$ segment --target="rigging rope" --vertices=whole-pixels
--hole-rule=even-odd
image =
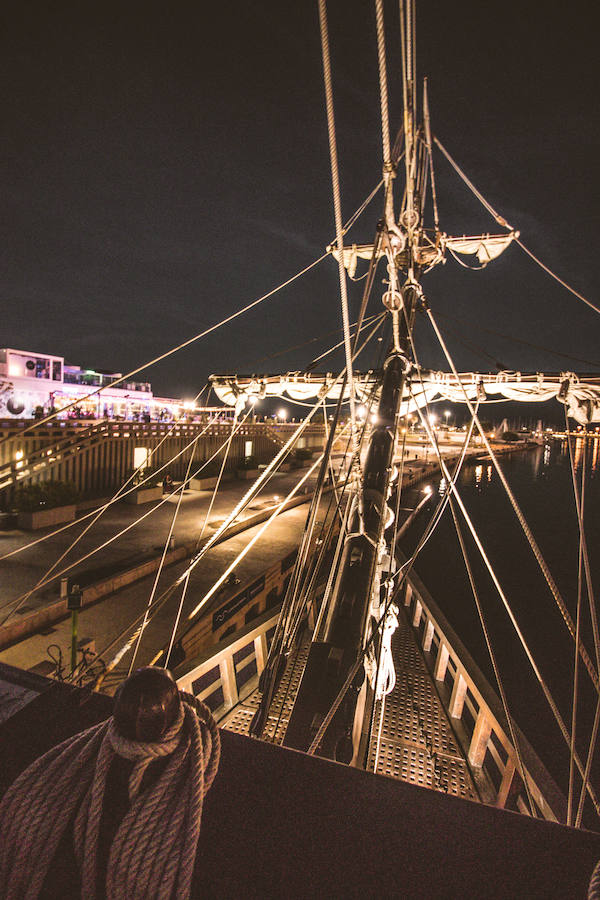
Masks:
[[[579,496],[569,428],[567,409],[565,405],[566,430],[572,478],[578,517],[579,534],[576,621],[572,702],[571,737],[568,790],[567,817],[566,825],[571,826],[572,822],[575,768],[574,761],[574,754],[577,724],[577,711],[579,700],[579,657],[582,593],[583,548],[585,539],[583,524],[585,497],[585,483],[587,436],[584,432],[581,493]]]
[[[50,577],[39,585],[40,588],[60,577],[68,572],[73,568],[105,548],[130,530],[135,527],[170,500],[169,494],[165,497],[149,510],[141,515],[131,523],[107,540],[93,550],[89,552]],[[208,460],[207,460],[194,472],[189,480],[195,477],[220,453],[224,445],[223,443]],[[175,455],[174,459],[186,452],[197,438],[195,438],[189,444]],[[16,609],[11,611],[5,619],[0,622],[0,628],[16,610]],[[24,601],[24,595],[17,599],[17,609]],[[183,487],[189,482],[184,481]],[[170,463],[166,463],[164,467]]]
[[[111,382],[111,388],[129,379],[150,367],[160,362],[232,321],[272,296],[305,274],[317,265],[329,255],[327,251],[306,267],[273,289],[227,317],[148,362]],[[87,395],[74,401],[61,409],[37,421],[19,433],[23,435],[54,419],[58,415],[100,393],[105,387],[99,387]],[[0,446],[12,438],[7,437],[0,440]]]
[[[352,353],[349,322],[347,289],[343,250],[343,231],[341,209],[341,197],[337,151],[329,43],[326,6],[326,0],[319,0],[319,16],[328,132],[336,238],[338,249],[338,267],[345,352],[347,377],[350,397],[350,409],[355,450],[357,449],[355,395],[352,361]]]
[[[441,520],[441,514],[447,503],[450,489],[454,487],[454,482],[458,477],[466,452],[472,429],[472,424],[463,446],[463,451],[451,477],[446,469],[445,475],[447,486],[444,496],[439,502],[417,546],[410,559],[406,561],[393,577],[398,579],[397,585],[387,601],[383,614],[375,626],[362,651],[358,656],[338,694],[323,719],[307,752],[308,755],[314,755],[324,735],[346,694],[350,688],[359,669],[377,634],[386,621],[388,612],[392,604],[398,596],[401,589],[421,550]],[[322,618],[324,609],[324,603],[321,609],[320,618]],[[318,630],[315,626],[315,635]]]
[[[505,491],[548,586],[562,615],[564,621],[573,639],[575,638],[575,627],[567,607],[523,513],[513,493],[482,426],[478,416],[474,411],[464,386],[458,375],[457,370],[431,311],[428,307],[426,312],[441,348],[455,377],[460,384],[467,405],[475,421],[487,451],[491,458]],[[580,653],[595,687],[596,691],[600,694],[600,684],[597,671],[586,649],[582,645]]]
[[[434,139],[435,143],[463,181],[498,224],[511,231],[515,230],[493,207],[477,189],[442,144],[436,136]],[[600,308],[572,287],[549,268],[515,235],[514,240],[529,257],[549,275],[574,296],[599,314]]]
[[[547,347],[518,338],[513,335],[508,334],[489,328],[483,328],[478,322],[478,329],[483,332],[494,335],[519,344],[539,350],[563,358],[593,366],[596,371],[600,370],[600,363],[560,352]],[[457,323],[468,321],[466,319],[445,313],[441,313],[438,309],[437,316],[446,319],[450,319]],[[490,355],[485,353],[481,347],[477,352],[494,361],[494,358]],[[503,369],[510,369],[510,367],[499,363],[496,359],[495,363]],[[456,338],[456,333],[451,331],[452,332]]]
[[[493,649],[489,632],[484,616],[481,601],[477,590],[473,573],[463,535],[457,515],[453,499],[450,496],[450,507],[455,528],[462,554],[485,641],[497,684],[512,743],[517,755],[518,770],[524,785],[532,817],[537,817],[529,786],[529,782],[519,742],[517,738],[513,720],[509,711],[507,697],[494,650]]]
[[[315,461],[299,481],[286,496],[279,502],[270,516],[251,539],[247,545],[240,551],[234,560],[230,563],[222,574],[188,616],[188,619],[193,619],[224,582],[228,576],[242,560],[266,530],[284,509],[287,503],[293,498],[319,465],[321,464],[324,454],[322,453]]]
[[[89,515],[75,520],[69,526],[93,516],[92,520],[72,542],[31,589],[15,601],[9,601],[17,603],[16,609],[12,611],[11,615],[39,589],[43,583],[47,583],[48,577],[52,572],[83,538],[103,515],[108,508],[119,500],[136,490],[149,480],[156,477],[156,471],[150,474],[139,484],[126,491],[127,485],[141,472],[148,466],[149,461],[171,434],[175,427],[174,423],[155,448],[151,449],[147,459],[136,468],[125,482],[120,486],[111,499],[97,510],[93,510]],[[165,465],[171,464],[176,457],[172,457]],[[211,420],[202,433],[203,434],[214,420]],[[56,531],[45,537],[54,535]],[[23,547],[18,549],[27,549]]]
[[[383,0],[375,0],[376,12],[376,24],[378,55],[380,94],[382,146],[384,171],[391,171],[391,159],[388,90],[386,66],[386,57]]]
[[[184,492],[184,487],[182,486],[177,489],[178,496],[176,506],[171,521],[168,533],[164,543],[162,554],[149,597],[144,618],[134,650],[128,671],[128,678],[132,673],[139,649],[143,632],[146,624],[149,611],[153,603],[159,581],[162,574],[167,553],[168,552],[176,521],[179,513]],[[184,485],[188,482],[191,468],[197,448],[198,437],[193,444],[183,484]]]
[[[589,608],[595,647],[597,668],[600,669],[600,643],[598,639],[598,625],[587,543],[584,526],[584,496],[585,458],[587,446],[587,440],[584,436],[584,459],[582,475],[581,499],[577,487],[577,482],[571,442],[571,434],[565,407],[566,429],[574,491],[576,509],[580,533],[577,622],[579,627],[580,602],[581,598],[581,569],[582,561],[585,574]],[[586,765],[575,824],[580,828],[587,783],[589,777],[592,760],[594,755],[600,717],[600,695],[597,701],[595,717],[589,744]],[[575,665],[574,690],[574,698],[576,693],[575,678],[579,669]],[[576,639],[575,653],[579,645]],[[571,778],[569,800],[571,799]]]
[[[320,397],[314,406],[285,444],[242,498],[220,526],[201,549],[193,558],[184,571],[158,599],[155,603],[155,611],[164,605],[179,585],[187,579],[191,573],[211,547],[218,541],[230,525],[260,491],[273,472],[285,458],[293,444],[301,434],[322,402]],[[116,665],[127,651],[137,636],[136,633],[117,653],[107,668],[107,672]],[[143,619],[140,615],[128,626],[101,652],[102,656],[117,643],[128,631]],[[239,423],[240,428],[244,421],[245,417]],[[250,414],[251,408],[246,415]]]
[[[451,488],[473,538],[517,635],[546,699],[568,748],[570,748],[571,741],[569,731],[564,722],[552,695],[536,663],[525,638],[517,622],[511,607],[498,579],[455,484],[452,483]],[[419,407],[417,410],[424,428],[430,440],[434,440],[429,423]],[[594,789],[588,783],[588,792],[594,804],[596,810],[600,815],[600,807]],[[444,477],[449,479],[449,474],[446,464],[440,455],[440,463]],[[574,755],[575,761],[582,777],[584,772],[581,762],[577,754]]]
[[[95,515],[99,516],[117,501],[122,499],[132,493],[145,484],[170,465],[190,447],[190,443],[171,457],[159,468],[143,479],[140,483],[126,491],[123,490],[136,474],[143,470],[146,464],[144,463],[137,467],[125,483],[121,485],[113,497],[98,509],[94,509],[90,512],[34,540],[0,556],[0,562],[8,558],[31,548],[36,545],[49,539],[70,528],[87,520]],[[151,449],[149,456],[150,459],[171,435],[178,423],[174,422],[155,448]],[[199,436],[203,435],[208,428],[215,423],[216,419],[211,419]],[[82,538],[83,532],[71,546],[69,550]]]

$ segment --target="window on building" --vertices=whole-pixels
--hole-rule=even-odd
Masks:
[[[149,449],[144,447],[135,447],[134,450],[134,469],[142,468],[146,468],[149,463]]]

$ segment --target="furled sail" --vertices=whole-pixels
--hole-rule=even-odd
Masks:
[[[456,237],[444,237],[444,246],[456,253],[467,255],[476,255],[479,263],[483,266],[499,256],[510,244],[513,240],[519,237],[519,232],[512,231],[508,234],[496,235],[483,235]]]
[[[484,402],[488,399],[502,397],[507,400],[523,402],[540,402],[556,399],[567,407],[568,415],[580,424],[600,423],[600,376],[588,375],[584,381],[573,373],[543,374],[526,374],[518,372],[501,372],[496,374],[460,373],[457,379],[453,374],[422,369],[406,389],[399,414],[404,415],[435,401],[443,400],[456,403],[465,403],[466,399]],[[231,406],[248,401],[252,397],[287,397],[296,403],[314,401],[319,395],[333,401],[339,398],[343,383],[339,377],[332,374],[290,372],[282,375],[249,376],[226,376],[212,375],[210,379],[214,391],[222,402]],[[354,382],[359,401],[365,404],[377,401],[377,379],[374,372],[355,373]],[[349,400],[349,394],[347,386],[344,390],[343,400]]]
[[[350,278],[354,278],[356,271],[358,259],[363,259],[370,260],[373,254],[373,244],[354,244],[342,249],[343,264]],[[327,249],[339,263],[340,253],[336,246],[330,244]],[[379,258],[384,255],[384,251],[380,249],[376,257]]]

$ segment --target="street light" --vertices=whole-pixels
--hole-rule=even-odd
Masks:
[[[449,410],[445,410],[444,413],[446,428],[448,425],[448,420],[450,415],[450,411]]]
[[[283,422],[287,419],[287,410],[283,408],[280,408],[277,413],[277,417]]]

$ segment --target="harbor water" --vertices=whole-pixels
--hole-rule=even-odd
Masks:
[[[483,456],[465,467],[458,480],[459,492],[542,675],[552,693],[570,731],[574,664],[574,644],[492,463]],[[516,453],[501,459],[502,468],[575,623],[577,609],[579,536],[569,452],[566,440],[553,441],[532,451]],[[568,785],[569,757],[567,747],[507,614],[460,512],[459,518],[483,611],[508,699],[509,710],[565,793]],[[448,507],[433,536],[420,553],[415,568],[442,610],[492,685],[497,688],[450,509]],[[585,458],[585,525],[593,585],[600,584],[600,440],[588,440],[585,454],[583,439],[572,440],[577,477],[581,481]],[[577,717],[577,748],[585,759],[595,708],[594,696],[586,669],[580,664],[581,691]],[[435,483],[432,499],[403,542],[403,551],[408,554],[413,550],[433,510],[438,494]],[[582,594],[581,633],[592,660],[595,656],[585,587]],[[417,489],[405,497],[407,507],[420,500]],[[597,766],[592,767],[592,783],[597,775]]]

